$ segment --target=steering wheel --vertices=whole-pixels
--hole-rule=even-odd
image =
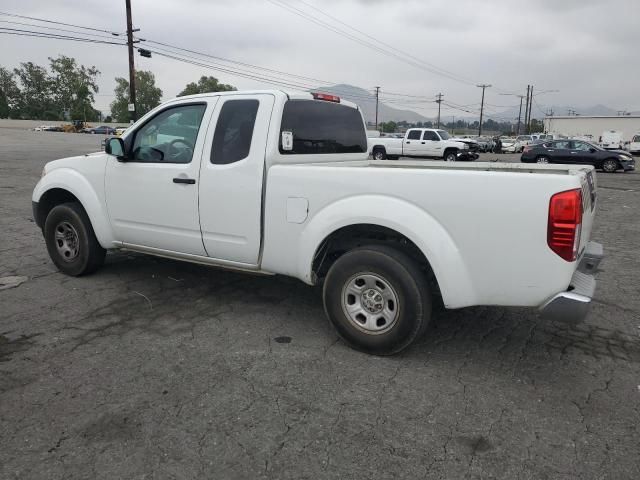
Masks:
[[[168,152],[167,156],[172,160],[176,160],[182,157],[188,152],[189,158],[193,155],[194,145],[188,141],[184,139],[173,139],[169,144],[167,148]],[[186,146],[186,152],[185,149],[177,148],[173,145],[180,143]]]

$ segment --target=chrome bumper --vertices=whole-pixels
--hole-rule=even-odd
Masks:
[[[549,319],[573,322],[579,322],[587,315],[590,304],[596,288],[596,281],[593,275],[597,269],[603,257],[603,249],[602,245],[596,242],[589,242],[581,259],[577,269],[572,278],[568,290],[557,294],[544,304],[540,308],[542,316]]]

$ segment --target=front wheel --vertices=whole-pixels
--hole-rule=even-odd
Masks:
[[[609,173],[615,173],[619,168],[618,163],[616,160],[612,159],[608,159],[603,162],[602,168],[604,172]]]
[[[449,151],[445,152],[444,160],[448,162],[455,162],[457,158],[457,153],[454,151]]]
[[[431,296],[429,286],[425,276],[416,263],[403,253],[389,247],[374,245],[355,249],[344,254],[332,265],[325,280],[323,294],[325,310],[330,321],[342,338],[355,349],[371,354],[382,355],[390,355],[400,352],[411,344],[426,328],[431,316]]]
[[[48,213],[43,230],[48,252],[53,262],[59,270],[68,275],[77,276],[91,273],[99,268],[103,264],[106,252],[100,245],[96,238],[93,228],[85,211],[81,205],[74,202],[57,205]]]

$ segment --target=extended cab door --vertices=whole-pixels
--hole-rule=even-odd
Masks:
[[[421,137],[421,130],[417,129],[408,130],[403,141],[403,155],[411,156],[415,156],[426,155],[422,152]]]
[[[197,255],[206,255],[202,242],[198,212],[198,181],[207,123],[216,101],[215,97],[206,100],[168,105],[127,135],[125,142],[128,158],[121,162],[114,156],[108,160],[105,178],[106,203],[116,239],[126,244]]]
[[[202,239],[208,256],[225,261],[254,265],[258,264],[261,242],[261,228],[262,194],[265,163],[265,153],[271,116],[275,96],[267,94],[221,96],[215,109],[206,141],[209,150],[203,153],[199,187],[199,205]]]

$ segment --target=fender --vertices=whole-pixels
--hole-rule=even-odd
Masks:
[[[41,197],[48,191],[52,189],[57,188],[68,191],[78,199],[87,213],[95,233],[97,240],[104,249],[114,248],[115,239],[110,224],[104,201],[101,201],[98,195],[88,179],[76,170],[69,168],[63,167],[52,170],[43,177],[38,183],[34,189],[32,199],[35,202],[39,202]]]
[[[312,264],[315,253],[322,241],[335,231],[346,226],[357,224],[374,224],[394,230],[411,240],[423,253],[431,265],[439,285],[445,306],[449,308],[458,308],[474,304],[477,295],[470,281],[470,276],[460,252],[453,239],[438,221],[416,205],[397,198],[377,195],[362,195],[343,199],[328,205],[312,217],[301,234],[299,244],[297,269],[299,278],[308,283],[312,282]]]

